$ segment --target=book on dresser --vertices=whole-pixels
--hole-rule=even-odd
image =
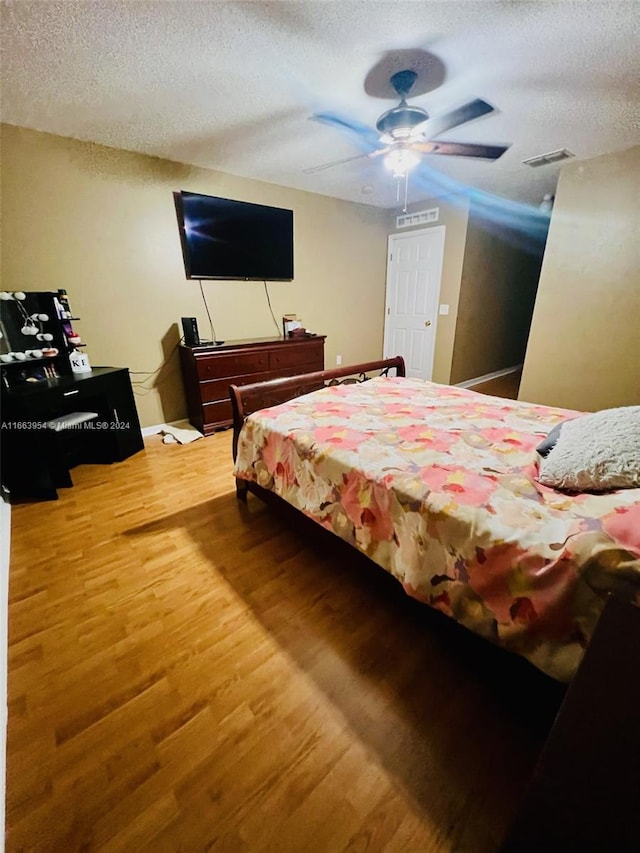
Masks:
[[[324,369],[324,346],[325,336],[317,335],[312,337],[286,339],[273,337],[233,341],[217,346],[189,346],[182,343],[179,348],[181,368],[190,423],[206,436],[220,429],[232,426],[232,411],[228,388],[232,384],[242,385],[265,380],[298,375]]]

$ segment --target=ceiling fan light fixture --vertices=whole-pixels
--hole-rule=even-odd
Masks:
[[[385,167],[391,171],[396,178],[404,178],[412,168],[416,166],[420,161],[420,156],[407,147],[397,146],[387,153],[384,158]]]
[[[400,143],[412,143],[422,141],[423,137],[420,132],[411,127],[402,127],[381,135],[379,141],[383,144],[388,145],[392,145]]]
[[[424,123],[429,117],[428,113],[421,108],[408,105],[406,102],[402,101],[399,105],[387,111],[380,117],[376,123],[376,128],[380,134],[388,135],[395,140],[408,137],[418,125]]]

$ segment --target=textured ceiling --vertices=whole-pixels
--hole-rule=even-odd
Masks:
[[[429,55],[416,88],[422,93],[409,100],[435,116],[478,96],[490,101],[498,111],[450,132],[442,138],[470,142],[513,143],[505,155],[494,163],[461,158],[425,156],[426,164],[466,185],[534,204],[555,188],[558,165],[530,169],[521,160],[566,146],[579,160],[640,144],[640,92],[637,57],[640,31],[640,3],[596,0],[541,2],[370,0],[308,0],[304,2],[209,2],[205,0],[146,2],[16,0],[4,3],[2,18],[3,120],[10,123],[373,205],[395,206],[396,184],[379,159],[355,161],[307,176],[302,170],[359,153],[361,142],[349,133],[309,119],[316,112],[331,111],[371,127],[394,100],[385,98],[386,73]],[[409,201],[431,194],[428,178],[410,182]]]

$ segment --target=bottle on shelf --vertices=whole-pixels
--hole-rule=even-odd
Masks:
[[[71,322],[66,321],[62,324],[66,339],[70,347],[76,347],[82,343],[80,335],[75,332],[72,326]]]
[[[60,319],[66,320],[72,318],[72,314],[66,290],[64,289],[59,289],[57,295],[57,301],[60,307]]]

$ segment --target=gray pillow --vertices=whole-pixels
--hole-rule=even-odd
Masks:
[[[538,481],[544,485],[570,491],[603,491],[622,488],[640,488],[640,406],[630,406],[604,410],[564,422],[555,446],[540,463]]]

